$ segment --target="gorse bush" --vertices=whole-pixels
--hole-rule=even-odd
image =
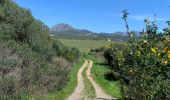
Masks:
[[[170,45],[170,27],[165,28],[163,32],[162,33],[158,32],[158,28],[156,24],[156,20],[152,21],[154,22],[149,22],[147,19],[145,20],[146,28],[141,34],[141,37],[138,39],[135,38],[134,33],[133,33],[129,31],[129,27],[126,19],[128,15],[127,11],[124,11],[123,19],[125,20],[128,34],[129,34],[129,41],[126,46],[114,45],[110,47],[106,50],[104,55],[107,60],[109,65],[112,67],[114,76],[115,77],[121,81],[122,87],[121,89],[123,98],[125,99],[140,100],[169,100],[170,98]]]
[[[21,98],[31,96],[36,97],[40,97],[44,98],[48,93],[52,93],[56,92],[60,90],[64,87],[68,80],[69,71],[70,71],[72,64],[78,60],[80,56],[79,50],[75,48],[69,48],[60,43],[56,38],[49,36],[49,31],[48,27],[38,20],[34,19],[34,18],[29,10],[22,8],[15,4],[15,2],[11,0],[0,0],[0,99],[5,100],[10,100],[8,99],[16,100],[23,99]]]

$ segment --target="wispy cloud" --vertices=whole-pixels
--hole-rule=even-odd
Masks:
[[[154,16],[148,15],[132,15],[128,17],[131,19],[138,20],[142,21],[147,18],[147,19],[152,20],[154,19]],[[156,16],[156,20],[159,21],[165,21],[169,20],[169,18]]]

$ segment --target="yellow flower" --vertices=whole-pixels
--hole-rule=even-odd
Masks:
[[[167,53],[170,54],[170,50],[168,50]]]
[[[158,57],[160,57],[161,53],[158,53]]]
[[[139,50],[137,53],[137,56],[140,56],[141,54],[141,52]]]
[[[162,64],[166,64],[164,65],[168,64],[168,61],[162,61]]]
[[[170,59],[170,54],[168,54],[168,58]]]
[[[151,48],[151,50],[154,54],[155,53],[157,52],[157,48],[153,47],[155,48]]]
[[[164,48],[163,52],[167,52],[168,50],[167,46],[166,48]]]
[[[167,53],[168,58],[170,59],[170,52],[169,48],[165,47],[167,48],[164,48],[163,53]]]

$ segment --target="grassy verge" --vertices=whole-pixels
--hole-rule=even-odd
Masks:
[[[88,96],[87,99],[94,99],[95,97],[95,91],[93,86],[87,76],[86,72],[88,67],[86,67],[83,72],[82,75],[84,79],[85,86],[85,90],[84,93]]]
[[[79,70],[79,69],[83,64],[85,60],[84,59],[83,57],[78,64],[75,64],[70,73],[70,79],[67,85],[62,91],[58,92],[55,94],[49,94],[47,98],[49,100],[66,100],[66,99],[69,95],[70,94],[73,92],[77,84],[77,74]]]
[[[106,93],[118,99],[122,99],[121,98],[120,83],[117,81],[110,81],[105,79],[104,74],[108,73],[108,72],[111,70],[105,67],[107,66],[99,65],[94,64],[93,69],[92,67],[92,72],[94,76],[95,81],[103,88]]]

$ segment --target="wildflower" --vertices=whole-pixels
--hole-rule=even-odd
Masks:
[[[142,41],[145,43],[147,43],[147,40]]]
[[[167,61],[162,61],[161,63],[165,65],[169,62]]]
[[[158,53],[158,57],[160,57],[161,53]]]
[[[167,53],[168,58],[170,59],[170,50],[166,47],[165,49],[164,47],[163,53]]]
[[[134,71],[131,69],[130,72],[131,73]]]
[[[166,41],[170,42],[170,38],[168,37],[167,36]]]
[[[157,52],[157,48],[151,48],[151,50],[154,54],[155,53]]]
[[[170,59],[170,54],[168,54],[168,58]]]
[[[167,53],[170,54],[170,50],[168,50]]]
[[[167,46],[166,48],[164,48],[163,52],[167,52],[168,50]]]
[[[137,56],[140,56],[141,54],[141,52],[139,50],[137,53]]]

